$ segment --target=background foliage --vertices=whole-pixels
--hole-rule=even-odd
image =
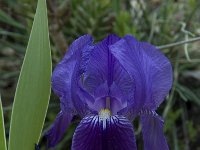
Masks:
[[[121,36],[128,34],[132,34],[140,40],[150,42],[157,46],[184,40],[195,37],[200,36],[200,0],[169,0],[165,1],[159,0],[126,0],[122,1],[118,0],[56,0],[47,0],[48,8],[49,25],[53,66],[57,64],[62,57],[70,43],[76,38],[86,33],[92,34],[95,38],[97,42],[110,33],[115,33]],[[171,61],[174,69],[174,83],[170,94],[159,109],[159,114],[162,114],[165,119],[165,133],[171,149],[178,150],[200,150],[200,121],[199,117],[200,113],[200,41],[192,43],[173,47],[162,50]],[[6,137],[8,138],[9,127],[10,123],[11,111],[16,84],[27,44],[31,28],[36,7],[36,1],[30,0],[0,0],[0,91],[2,99],[4,114],[6,133]],[[43,133],[49,128],[59,110],[59,98],[52,94],[49,108],[44,128]],[[73,123],[67,131],[65,136],[56,148],[59,150],[70,149],[71,141],[74,129],[80,120],[77,117],[73,119]],[[142,142],[141,129],[136,120],[135,124],[136,128],[136,136],[138,144],[138,149],[142,149]],[[45,149],[46,142],[44,138],[41,138],[41,149]]]

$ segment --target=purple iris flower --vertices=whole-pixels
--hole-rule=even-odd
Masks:
[[[155,47],[148,43],[137,41],[131,34],[121,38],[115,35],[110,35],[97,44],[93,44],[93,38],[89,35],[84,35],[74,41],[60,63],[56,67],[53,73],[52,80],[52,86],[54,93],[60,97],[61,109],[47,135],[49,142],[49,147],[54,147],[61,139],[66,129],[69,125],[74,115],[79,115],[83,118],[73,134],[72,150],[135,150],[137,149],[132,122],[137,116],[140,116],[145,150],[169,150],[163,131],[163,120],[155,111],[162,102],[170,90],[172,83],[172,68],[168,59]]]

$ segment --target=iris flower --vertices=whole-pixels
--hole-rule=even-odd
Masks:
[[[144,147],[145,150],[169,150],[163,131],[163,119],[155,111],[167,95],[172,85],[172,68],[168,59],[154,46],[148,43],[138,41],[133,36],[129,35],[121,38],[116,35],[110,35],[103,40],[96,44],[93,44],[93,38],[89,35],[85,35],[80,37],[72,43],[64,57],[54,70],[52,77],[52,87],[54,92],[60,99],[61,109],[49,131],[47,133],[47,137],[49,141],[49,147],[54,147],[60,141],[69,125],[74,115],[80,115],[82,119],[74,132],[71,150],[137,150],[132,121],[139,115],[142,128]]]

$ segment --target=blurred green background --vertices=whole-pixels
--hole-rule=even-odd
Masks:
[[[88,33],[94,36],[96,42],[102,39],[110,33],[115,33],[121,36],[128,34],[133,34],[138,40],[147,41],[157,46],[168,44],[200,36],[200,0],[194,0],[126,0],[122,1],[118,0],[47,0],[48,8],[49,26],[52,54],[53,67],[60,61],[70,43],[75,39],[81,35]],[[200,41],[187,44],[168,48],[162,50],[173,64],[174,74],[174,83],[171,92],[157,112],[165,118],[165,133],[171,150],[200,150],[200,57]],[[0,90],[4,111],[6,134],[7,140],[9,135],[9,128],[12,105],[16,85],[28,40],[36,7],[36,1],[32,0],[0,0]],[[52,93],[49,107],[43,131],[43,134],[49,128],[60,108],[58,97]],[[54,150],[69,150],[73,133],[80,120],[78,116],[73,119],[72,124],[67,131],[63,139]],[[134,123],[138,147],[139,150],[142,150],[143,141],[142,140],[141,129],[137,119]],[[40,144],[42,150],[45,149],[46,141],[42,136]]]

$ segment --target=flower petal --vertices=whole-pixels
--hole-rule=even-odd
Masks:
[[[137,150],[136,146],[134,134],[133,130],[133,126],[131,124],[125,117],[116,115],[110,117],[105,120],[103,120],[98,116],[93,116],[95,115],[91,116],[87,116],[83,118],[76,130],[73,137],[72,148],[72,150],[117,150]]]
[[[85,108],[85,102],[83,101],[79,98],[77,98],[77,94],[79,90],[80,92],[79,86],[79,82],[82,73],[85,68],[86,65],[89,58],[90,53],[93,47],[92,48],[92,44],[93,38],[89,35],[84,35],[79,38],[72,43],[68,51],[65,55],[61,62],[58,64],[54,70],[52,77],[52,86],[54,93],[60,97],[61,103],[61,109],[64,111],[68,110],[81,111],[83,112]],[[75,98],[73,97],[76,96]]]
[[[111,105],[117,105],[116,102],[119,103],[127,104],[127,100],[128,102],[134,94],[129,91],[132,91],[133,87],[133,81],[130,77],[128,73],[123,69],[119,63],[113,56],[110,51],[109,46],[113,45],[114,44],[121,39],[118,36],[114,35],[110,35],[102,41],[96,44],[93,51],[92,52],[88,64],[85,75],[84,85],[88,91],[98,100],[100,98],[96,97],[96,92],[98,88],[103,86],[106,87],[104,90],[101,90],[101,95],[109,96],[111,100]],[[118,111],[119,111],[119,107],[114,107],[110,106],[115,109],[111,111],[115,113],[114,114]],[[112,99],[120,99],[121,102],[117,102],[117,101]],[[116,93],[115,89],[119,89],[117,95]],[[94,106],[95,101],[93,104]],[[104,99],[105,101],[105,96]],[[96,109],[95,107],[93,108]]]
[[[48,141],[48,147],[54,147],[62,138],[65,132],[65,131],[69,125],[71,121],[72,117],[72,115],[70,114],[64,113],[61,111],[60,111],[57,116],[55,120],[50,129],[45,135],[47,137]]]
[[[90,108],[94,108],[98,113],[102,108],[107,108],[111,110],[112,114],[117,114],[117,111],[127,106],[127,102],[126,95],[123,95],[121,89],[115,83],[114,81],[109,90],[107,82],[104,82],[104,83],[100,85],[96,88],[94,92],[95,102],[88,101],[88,104]],[[110,103],[109,106],[108,105],[107,107],[108,103]],[[107,101],[108,99],[109,101],[109,102]]]
[[[112,84],[113,78],[114,61],[113,56],[111,54],[108,46],[113,44],[119,40],[121,39],[117,36],[113,34],[107,37],[102,41],[96,44],[93,51],[92,51],[89,62],[87,67],[86,74],[85,73],[86,77],[85,83],[87,87],[90,92],[94,91],[97,86],[107,81],[108,87]]]
[[[127,35],[122,39],[114,44],[115,45],[110,46],[111,51],[114,56],[120,63],[130,75],[134,81],[134,90],[131,92],[134,92],[134,97],[132,100],[132,105],[133,106],[129,107],[134,109],[134,111],[139,112],[143,108],[156,109],[164,99],[164,98],[168,93],[171,87],[172,83],[172,70],[171,65],[168,59],[157,49],[154,46],[147,43],[137,41],[136,39],[129,35]]]
[[[144,143],[144,149],[147,150],[169,150],[167,143],[167,142],[163,133],[163,126],[164,122],[157,114],[153,116],[151,115],[142,115],[141,118],[142,128]]]

